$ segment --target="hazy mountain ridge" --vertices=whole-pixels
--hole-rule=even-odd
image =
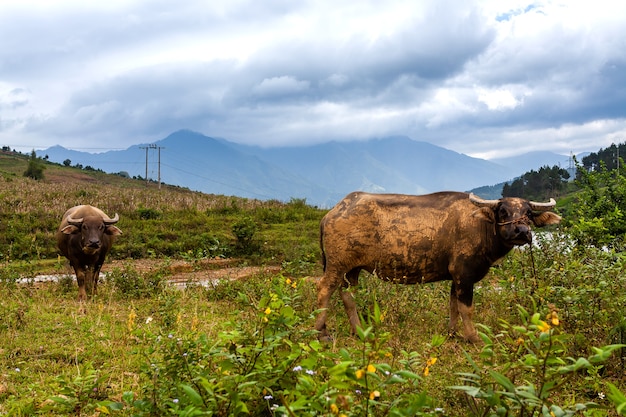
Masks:
[[[355,190],[417,194],[445,190],[470,190],[482,186],[503,183],[523,174],[529,169],[520,170],[520,164],[532,162],[532,157],[519,156],[519,164],[510,158],[503,164],[471,157],[427,143],[400,136],[363,141],[341,142],[334,141],[310,146],[265,148],[238,144],[222,139],[211,138],[195,132],[182,130],[152,144],[154,148],[148,149],[148,178],[158,180],[158,161],[160,148],[160,175],[163,182],[207,193],[233,195],[250,198],[288,200],[292,198],[304,198],[310,204],[329,208],[346,194]],[[132,146],[125,150],[94,154],[69,150],[58,145],[38,152],[39,157],[47,155],[50,161],[61,163],[69,158],[71,165],[81,164],[113,173],[126,172],[130,175],[146,177],[146,144]],[[548,154],[536,159],[538,163],[532,169],[555,164],[567,156],[552,154],[554,158],[550,164]]]

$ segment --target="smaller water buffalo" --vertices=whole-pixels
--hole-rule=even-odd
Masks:
[[[339,288],[342,300],[350,322],[352,334],[360,323],[355,302],[348,287],[357,285],[360,271],[365,270],[393,283],[413,284],[451,280],[449,331],[454,332],[460,315],[464,328],[464,338],[475,343],[479,338],[472,322],[473,308],[473,286],[487,274],[491,266],[516,246],[527,244],[532,242],[531,224],[537,227],[559,223],[562,218],[551,211],[556,206],[553,199],[548,203],[539,203],[517,198],[504,198],[497,200],[484,200],[472,194],[457,192],[443,192],[426,195],[376,194],[353,192],[348,195],[326,214],[320,223],[320,241],[325,274],[318,283],[317,301],[320,312],[314,325],[322,341],[330,338],[325,325],[330,296]]]
[[[122,234],[121,230],[113,225],[119,221],[118,213],[112,219],[98,208],[88,205],[78,205],[67,210],[62,218],[61,224],[56,234],[57,244],[60,251],[69,261],[75,272],[79,289],[78,296],[78,301],[85,301],[88,293],[90,297],[96,293],[99,275],[106,256],[112,245],[115,236]]]

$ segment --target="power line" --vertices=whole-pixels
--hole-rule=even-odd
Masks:
[[[161,156],[160,150],[165,147],[158,146],[155,144],[151,144],[146,146],[141,146],[140,149],[145,149],[146,151],[145,164],[145,175],[146,185],[147,187],[149,182],[148,175],[148,153],[149,149],[157,149],[158,151],[158,187],[160,190],[161,186],[161,159],[160,154]]]
[[[210,182],[232,188],[233,189],[256,195],[260,198],[272,198],[269,196],[252,191],[242,188],[223,182],[218,181],[214,179],[203,176],[196,173],[187,171],[170,165],[164,163],[163,165],[176,171],[178,171]]]

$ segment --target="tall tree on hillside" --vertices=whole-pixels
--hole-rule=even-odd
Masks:
[[[27,168],[23,175],[30,178],[37,180],[41,180],[45,177],[43,172],[45,167],[40,158],[38,158],[35,151],[33,150],[29,159]]]
[[[576,182],[580,190],[575,196],[574,211],[567,222],[572,236],[578,244],[610,248],[623,251],[626,246],[626,178],[624,170],[608,169],[601,159],[598,167],[592,170],[584,169],[577,164],[578,170],[578,176]],[[620,156],[620,166],[624,163]]]
[[[613,144],[605,149],[601,148],[597,153],[592,153],[582,158],[582,167],[588,171],[593,170],[602,170],[600,164],[603,163],[606,170],[611,171],[618,168],[618,161],[620,157],[626,157],[626,143],[617,144]],[[619,169],[624,169],[624,167],[620,165]],[[581,179],[579,173],[578,179]]]
[[[502,197],[520,197],[532,200],[542,200],[558,196],[565,187],[570,176],[568,171],[555,165],[552,167],[544,166],[537,171],[532,170],[524,174],[510,183],[504,184],[502,192]]]

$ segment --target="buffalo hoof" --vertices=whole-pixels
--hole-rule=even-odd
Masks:
[[[478,335],[477,333],[467,336],[465,336],[465,340],[470,343],[474,344],[478,344],[482,342],[482,341]]]
[[[450,338],[461,339],[466,342],[469,343],[474,344],[478,344],[482,343],[482,339],[479,337],[477,333],[467,336],[463,335],[463,337],[459,332],[455,331],[449,331],[448,335]]]
[[[324,343],[333,342],[333,338],[330,335],[326,334],[319,334],[318,336],[318,340],[321,342],[326,342]]]

